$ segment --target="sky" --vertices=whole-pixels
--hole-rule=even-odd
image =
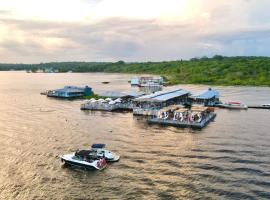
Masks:
[[[206,56],[210,57],[217,54],[228,56],[270,56],[270,0],[264,0],[135,0],[0,0],[0,63],[34,63],[58,61],[114,61],[123,60],[128,62],[139,61],[155,61],[188,59],[194,57]]]

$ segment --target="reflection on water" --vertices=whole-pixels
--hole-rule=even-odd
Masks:
[[[270,137],[269,110],[251,110],[238,112],[227,110],[217,110],[217,118],[203,130],[181,129],[171,127],[149,126],[144,118],[134,116],[130,113],[84,112],[79,109],[81,101],[64,101],[46,98],[38,93],[47,89],[59,88],[65,85],[91,85],[98,93],[108,90],[129,91],[131,86],[127,83],[131,76],[115,74],[34,74],[18,72],[0,72],[0,162],[0,199],[7,199],[177,199],[270,199]],[[95,142],[106,143],[109,148],[122,156],[120,162],[111,165],[103,171],[83,171],[64,168],[57,156],[83,147],[88,147]],[[222,100],[239,100],[249,104],[270,103],[270,89],[261,87],[216,87],[222,95]],[[207,86],[193,85],[183,85],[172,88],[181,88],[198,92],[208,88]],[[103,80],[111,82],[107,85],[101,84]]]

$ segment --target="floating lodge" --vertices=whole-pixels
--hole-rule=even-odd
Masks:
[[[173,106],[166,107],[162,109],[158,112],[157,116],[148,119],[148,123],[154,124],[169,125],[179,127],[201,128],[205,127],[206,125],[216,117],[216,115],[214,112],[214,108],[204,107],[192,107],[189,109],[177,105],[173,105]]]
[[[190,102],[189,95],[190,97],[190,92],[185,90],[177,89],[179,90],[163,91],[156,92],[154,93],[149,95],[145,95],[137,98],[133,100],[133,114],[136,115],[157,115],[157,112],[164,107],[171,105],[182,105],[187,104]]]
[[[89,86],[84,87],[66,86],[65,87],[61,89],[51,90],[46,92],[46,95],[49,97],[66,98],[76,98],[85,96],[89,96],[89,95],[93,94],[92,89],[93,88],[87,87]]]
[[[220,95],[218,91],[210,88],[209,89],[198,95],[191,96],[192,104],[196,104],[206,106],[215,106],[215,105],[220,103],[219,96],[220,98]]]
[[[153,77],[147,76],[144,76],[140,77],[133,77],[131,80],[131,86],[146,87],[154,87],[163,86],[164,82],[163,78],[161,77]]]

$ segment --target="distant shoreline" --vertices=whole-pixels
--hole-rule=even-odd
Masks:
[[[202,58],[195,58],[188,60],[169,61],[159,62],[139,62],[125,63],[124,61],[112,62],[58,62],[34,64],[0,64],[0,71],[22,71],[22,70],[34,73],[36,72],[57,73],[64,73],[68,72],[81,73],[89,73],[96,72],[113,73],[136,74],[150,74],[163,76],[165,78],[169,85],[186,84],[199,84],[206,85],[229,86],[270,86],[270,57],[225,57],[217,55],[211,58],[204,57]]]

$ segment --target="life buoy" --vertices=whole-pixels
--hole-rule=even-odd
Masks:
[[[202,118],[201,114],[197,114],[198,118],[198,120],[196,122],[200,123],[202,119]]]
[[[178,113],[174,113],[174,118],[173,119],[174,121],[178,120]]]
[[[179,116],[179,120],[182,122],[184,118],[183,115],[183,113],[180,113]]]
[[[190,117],[190,121],[193,122],[194,120],[194,114],[192,113]]]
[[[164,119],[167,119],[169,116],[170,115],[166,112],[165,111],[165,115]]]

